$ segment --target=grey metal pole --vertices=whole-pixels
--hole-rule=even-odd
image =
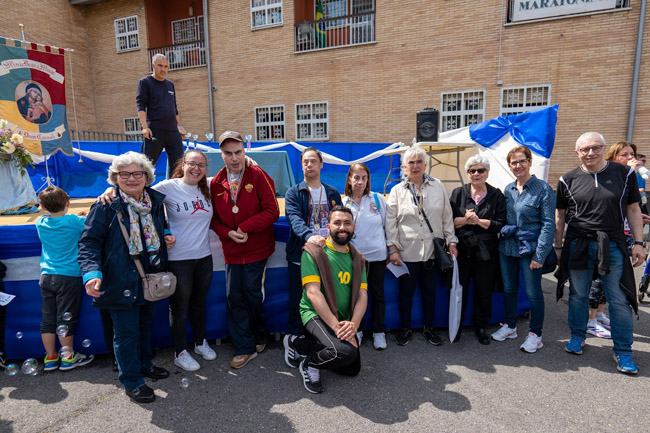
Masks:
[[[211,133],[216,137],[215,131],[214,116],[213,99],[213,95],[211,73],[211,63],[209,35],[208,2],[207,0],[203,0],[204,20],[204,31],[205,37],[206,55],[208,82],[209,111],[210,119],[210,123]]]
[[[638,87],[640,67],[642,51],[644,27],[644,22],[646,7],[646,0],[642,0],[641,4],[636,51],[633,78],[628,124],[627,135],[626,141],[631,142],[633,139],[633,135]]]

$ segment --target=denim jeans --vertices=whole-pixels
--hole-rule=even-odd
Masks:
[[[611,326],[611,334],[614,346],[614,352],[618,354],[631,353],[631,348],[633,341],[633,311],[619,285],[623,270],[623,260],[627,259],[614,242],[610,242],[609,250],[610,266],[609,274],[601,276],[606,297],[609,307]],[[590,241],[588,249],[588,268],[584,270],[575,270],[569,269],[570,285],[568,323],[571,330],[571,337],[585,340],[586,332],[589,313],[589,306],[588,301],[594,267],[597,263],[598,246],[596,241]],[[571,245],[570,250],[572,254],[576,240]]]
[[[119,372],[118,376],[125,389],[130,390],[137,388],[145,383],[142,372],[143,369],[148,369],[152,367],[151,330],[156,303],[145,301],[144,305],[122,310],[110,310],[113,321],[114,337],[114,351],[118,364]]]
[[[262,280],[264,273],[267,259],[252,263],[237,265],[225,264],[227,303],[227,322],[232,342],[235,347],[235,356],[256,353],[256,345],[267,344],[267,339],[264,320]]]
[[[168,268],[177,278],[176,292],[169,298],[170,311],[168,316],[175,349],[177,355],[187,348],[186,335],[186,328],[188,315],[192,330],[195,343],[202,344],[205,337],[206,323],[206,315],[205,300],[212,281],[213,271],[212,255],[199,259],[169,261]]]
[[[529,326],[530,330],[538,336],[542,336],[545,308],[544,299],[541,284],[542,272],[542,268],[531,270],[530,267],[532,256],[520,257],[513,257],[504,255],[500,252],[500,265],[502,274],[504,289],[504,303],[506,319],[506,324],[511,328],[516,327],[517,309],[517,301],[519,285],[519,272],[521,272],[524,282],[525,290],[530,303],[530,322]]]

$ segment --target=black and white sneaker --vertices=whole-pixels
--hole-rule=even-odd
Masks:
[[[308,366],[306,358],[300,362],[299,367],[305,389],[311,393],[317,394],[323,392],[324,390],[323,386],[320,380],[320,370]]]
[[[6,368],[7,364],[6,358],[4,353],[0,353],[0,368]]]
[[[295,349],[293,342],[298,336],[290,334],[286,334],[283,339],[284,351],[284,355],[285,363],[291,368],[298,368],[300,361],[306,357],[298,353]]]

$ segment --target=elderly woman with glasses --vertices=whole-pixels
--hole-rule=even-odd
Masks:
[[[201,150],[191,149],[186,152],[173,169],[171,178],[158,183],[151,188],[165,195],[163,201],[165,206],[170,230],[177,239],[177,244],[169,253],[169,269],[177,278],[176,292],[169,298],[169,320],[175,351],[173,359],[174,365],[187,371],[195,371],[200,369],[200,365],[187,349],[186,328],[189,319],[194,339],[193,352],[206,360],[216,360],[216,354],[206,341],[206,312],[205,301],[212,281],[213,267],[209,236],[210,225],[213,215],[213,210],[207,174],[207,157]],[[108,188],[100,198],[104,202],[110,202],[116,193],[114,188]]]
[[[544,299],[541,285],[542,267],[547,257],[552,250],[555,227],[555,196],[551,187],[544,181],[530,173],[532,158],[531,150],[524,146],[520,146],[511,150],[507,155],[507,162],[516,180],[506,186],[504,193],[506,199],[507,225],[501,230],[500,253],[500,265],[504,287],[504,301],[506,321],[499,330],[492,334],[492,339],[499,341],[517,338],[517,301],[519,285],[519,274],[521,271],[527,296],[530,302],[530,322],[528,335],[520,349],[531,354],[542,348],[542,332],[544,317]]]
[[[490,165],[486,156],[474,155],[467,160],[465,164],[469,183],[455,189],[452,193],[450,199],[454,217],[454,227],[459,240],[458,247],[458,262],[460,282],[463,288],[461,324],[465,317],[470,278],[473,282],[474,306],[474,321],[475,333],[480,344],[487,345],[490,341],[485,328],[488,326],[492,307],[492,292],[498,276],[494,270],[499,268],[498,234],[507,221],[505,197],[500,190],[490,185],[486,181],[489,175]]]
[[[423,333],[428,343],[437,346],[442,345],[442,340],[433,329],[435,306],[435,294],[438,277],[434,261],[434,238],[441,238],[446,241],[450,254],[457,256],[456,244],[457,240],[454,230],[452,212],[447,192],[440,181],[425,174],[427,165],[427,156],[424,150],[418,147],[412,147],[405,152],[402,159],[407,178],[392,188],[387,203],[385,228],[390,262],[394,265],[407,267],[409,273],[399,277],[399,308],[401,316],[402,326],[397,337],[397,344],[404,346],[412,340],[411,320],[412,300],[416,287],[420,284],[423,313]]]
[[[167,370],[153,365],[150,338],[155,303],[145,300],[140,276],[135,265],[134,258],[140,259],[146,273],[166,272],[168,264],[167,249],[175,245],[175,237],[164,232],[166,226],[163,203],[164,195],[148,187],[154,180],[154,169],[151,163],[144,155],[132,151],[115,157],[109,169],[108,182],[117,187],[117,198],[109,204],[94,203],[89,212],[79,243],[79,261],[87,294],[93,297],[93,306],[110,311],[113,324],[115,354],[119,369],[119,379],[126,389],[126,394],[135,401],[145,403],[155,401],[154,391],[145,384],[144,377],[161,379],[170,375]],[[124,237],[118,219],[124,226],[128,234],[128,241]]]

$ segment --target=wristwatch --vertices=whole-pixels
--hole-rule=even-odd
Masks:
[[[636,241],[635,240],[634,245],[638,245],[644,247],[645,249],[645,242],[641,241]]]

